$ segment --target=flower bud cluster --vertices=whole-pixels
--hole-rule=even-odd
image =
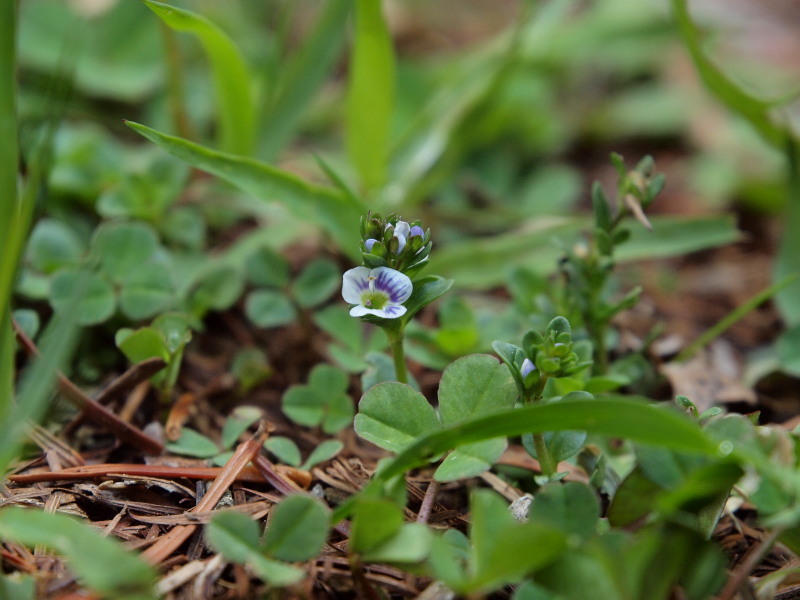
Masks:
[[[542,377],[551,378],[557,378],[571,376],[590,366],[593,362],[582,360],[574,350],[570,324],[566,318],[560,316],[553,319],[548,325],[543,335],[535,331],[528,332],[523,339],[523,351],[526,357],[520,367],[520,374],[526,388],[529,389],[538,384]]]
[[[420,221],[409,222],[401,220],[399,216],[392,214],[385,218],[377,213],[370,213],[361,219],[361,249],[364,266],[371,268],[388,267],[411,276],[426,265],[432,244],[430,240],[430,230],[423,230]]]

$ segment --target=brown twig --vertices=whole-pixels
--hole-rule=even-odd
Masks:
[[[121,419],[87,395],[61,373],[59,372],[57,376],[59,388],[64,396],[85,413],[88,419],[114,433],[121,440],[127,442],[148,454],[160,454],[164,449],[162,443],[145,434],[139,429]],[[39,356],[39,351],[34,343],[23,331],[15,321],[13,324],[17,339],[29,356]]]
[[[52,481],[60,481],[90,479],[116,475],[122,475],[152,477],[170,479],[182,478],[208,480],[216,479],[222,473],[223,467],[175,467],[160,465],[128,464],[123,463],[105,463],[107,464],[88,465],[64,469],[59,471],[54,471],[24,474],[11,475],[7,478],[14,483],[25,484]],[[264,478],[259,472],[251,468],[245,468],[238,474],[237,481],[263,482]]]
[[[439,488],[439,484],[437,481],[431,480],[428,485],[419,510],[417,518],[417,523],[427,523],[430,517],[431,512]]]
[[[239,445],[234,454],[222,469],[218,477],[213,481],[205,495],[188,513],[210,511],[215,507],[226,491],[249,462],[255,458],[259,451],[266,435],[262,427],[253,437]],[[142,558],[154,565],[158,565],[168,557],[190,537],[198,525],[180,525],[173,528],[142,553]]]

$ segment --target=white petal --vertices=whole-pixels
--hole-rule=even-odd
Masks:
[[[405,238],[409,238],[411,228],[408,222],[402,221],[398,221],[395,227],[394,236],[401,235]]]
[[[361,295],[363,291],[369,288],[369,281],[370,269],[362,266],[356,267],[347,271],[343,274],[342,296],[345,301],[351,304],[359,304],[361,300]]]
[[[353,317],[358,317],[375,312],[361,305],[358,305],[351,308],[349,315]]]
[[[389,297],[391,304],[402,304],[409,298],[413,290],[413,285],[409,277],[399,271],[386,267],[379,267],[372,270],[371,275],[376,277],[375,284],[375,289],[385,292]]]
[[[398,240],[398,248],[396,254],[398,254],[403,251],[404,248],[406,244],[406,237],[400,234],[396,233],[395,233],[394,237]]]
[[[397,318],[401,316],[407,312],[407,307],[397,304],[390,304],[379,310],[370,310],[371,313],[379,317],[386,318]]]

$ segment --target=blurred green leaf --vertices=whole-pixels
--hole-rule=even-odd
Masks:
[[[386,499],[368,498],[358,498],[353,519],[350,540],[350,546],[353,551],[361,553],[368,552],[391,539],[400,529],[403,524],[403,514],[401,508],[391,501]]]
[[[448,482],[478,476],[491,468],[507,448],[507,441],[504,437],[472,443],[460,445],[446,456],[434,473],[434,480],[442,482]]]
[[[223,310],[231,306],[240,296],[244,287],[244,278],[242,273],[237,269],[228,268],[224,266],[219,266],[206,273],[189,295],[188,300],[191,306],[202,314],[208,310]]]
[[[259,247],[246,260],[246,271],[248,279],[251,283],[261,286],[282,287],[288,284],[290,267],[287,260],[279,253],[273,249],[268,247]]]
[[[0,537],[30,546],[43,546],[55,550],[64,556],[80,579],[90,588],[105,596],[127,600],[151,600],[155,598],[154,586],[156,577],[152,568],[134,554],[123,549],[122,545],[72,518],[61,514],[51,514],[38,510],[7,507],[0,511]]]
[[[79,284],[83,286],[83,292],[82,301],[77,309],[77,321],[83,325],[91,325],[104,322],[114,314],[116,307],[116,301],[111,284],[103,277],[99,275],[70,269],[62,269],[56,273],[51,282],[50,300],[56,311],[64,311],[71,305],[70,300],[74,295]]]
[[[159,263],[152,263],[130,273],[123,281],[119,297],[120,309],[130,319],[139,320],[150,318],[170,307],[172,303],[174,290],[171,273],[167,267]]]
[[[391,120],[394,101],[395,70],[395,60],[391,36],[382,13],[382,0],[356,0],[354,34],[349,69],[346,121],[347,133],[347,149],[350,160],[359,172],[364,187],[369,189],[379,187],[385,181]]]
[[[97,229],[94,235],[91,249],[93,256],[99,260],[102,270],[111,278],[117,281],[122,280],[141,268],[143,264],[148,262],[158,248],[158,237],[152,227],[140,222],[110,222],[102,225]]]
[[[433,535],[432,531],[423,523],[404,523],[392,537],[363,553],[362,560],[370,562],[382,562],[406,564],[418,563],[424,560],[429,553]]]
[[[125,329],[125,328],[118,330],[115,339],[117,345],[131,362],[135,364],[154,357],[161,358],[165,360],[169,360],[170,353],[166,345],[163,337],[158,331],[151,327],[144,327],[137,330]]]
[[[337,455],[342,449],[344,445],[338,440],[325,440],[317,446],[314,449],[300,468],[304,470],[310,470],[315,466],[331,459]]]
[[[546,485],[540,489],[533,500],[528,513],[528,520],[533,522],[544,523],[557,528],[569,536],[574,535],[583,540],[590,538],[596,533],[601,511],[600,502],[595,491],[587,485],[576,482],[555,482]]]
[[[276,201],[283,204],[298,217],[308,222],[317,224],[327,230],[345,254],[353,258],[358,258],[358,222],[367,207],[338,191],[309,184],[297,176],[251,159],[230,154],[223,154],[174,136],[170,136],[128,120],[127,125],[162,148],[193,166],[218,176],[246,192],[266,202]]]
[[[206,52],[212,67],[219,117],[219,147],[223,151],[246,155],[252,152],[254,144],[255,122],[255,109],[250,87],[252,83],[248,69],[242,56],[232,39],[216,25],[203,16],[187,10],[152,0],[144,0],[145,4],[169,26],[180,31],[187,31],[198,37]]]
[[[277,96],[262,119],[260,155],[269,161],[273,159],[289,138],[303,113],[312,100],[339,56],[346,31],[346,22],[351,10],[351,0],[330,0],[320,10],[320,15],[313,30],[308,35],[299,51],[281,64],[279,76]],[[275,85],[275,81],[268,84]]]
[[[184,427],[179,438],[174,442],[166,444],[166,449],[173,453],[201,458],[210,458],[220,453],[219,446],[207,437],[189,428]]]
[[[310,308],[327,300],[341,285],[341,271],[334,262],[324,258],[319,258],[309,262],[292,283],[292,291],[299,305],[304,308]]]
[[[224,448],[232,448],[242,434],[252,425],[261,418],[263,414],[262,410],[254,406],[249,406],[243,405],[235,408],[224,423],[221,435],[221,443]]]
[[[324,363],[312,368],[307,385],[292,385],[283,396],[282,409],[287,416],[297,423],[308,426],[322,425],[323,430],[327,433],[335,433],[351,423],[353,412],[352,402],[346,391],[349,383],[347,374],[332,366]]]
[[[291,466],[299,467],[301,463],[301,456],[300,451],[294,441],[289,438],[281,436],[270,436],[264,444],[264,447],[281,461]]]
[[[267,328],[285,325],[294,321],[297,317],[296,311],[290,300],[283,291],[271,289],[258,289],[248,295],[245,304],[245,312],[249,320],[259,327]]]
[[[79,235],[63,222],[54,219],[46,218],[39,221],[32,230],[27,244],[26,255],[27,259],[34,268],[43,273],[51,273],[64,266],[75,266],[85,250],[85,246]]]
[[[278,559],[292,562],[308,560],[316,556],[327,539],[329,526],[329,510],[317,500],[307,495],[298,494],[285,497],[274,509],[264,539],[263,548],[266,553]]]
[[[269,559],[262,554],[259,539],[259,527],[250,517],[236,511],[219,511],[207,527],[207,533],[210,544],[228,559],[237,562],[248,563],[261,578],[275,586],[285,586],[294,584],[303,579],[305,575],[304,571],[296,567],[277,561]]]

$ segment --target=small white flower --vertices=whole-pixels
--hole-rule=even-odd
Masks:
[[[380,267],[372,269],[361,266],[346,271],[343,276],[342,296],[346,302],[357,305],[351,308],[350,315],[354,317],[359,317],[369,314],[383,318],[397,318],[405,314],[407,309],[402,304],[411,296],[413,285],[409,277],[399,271],[386,267]]]

